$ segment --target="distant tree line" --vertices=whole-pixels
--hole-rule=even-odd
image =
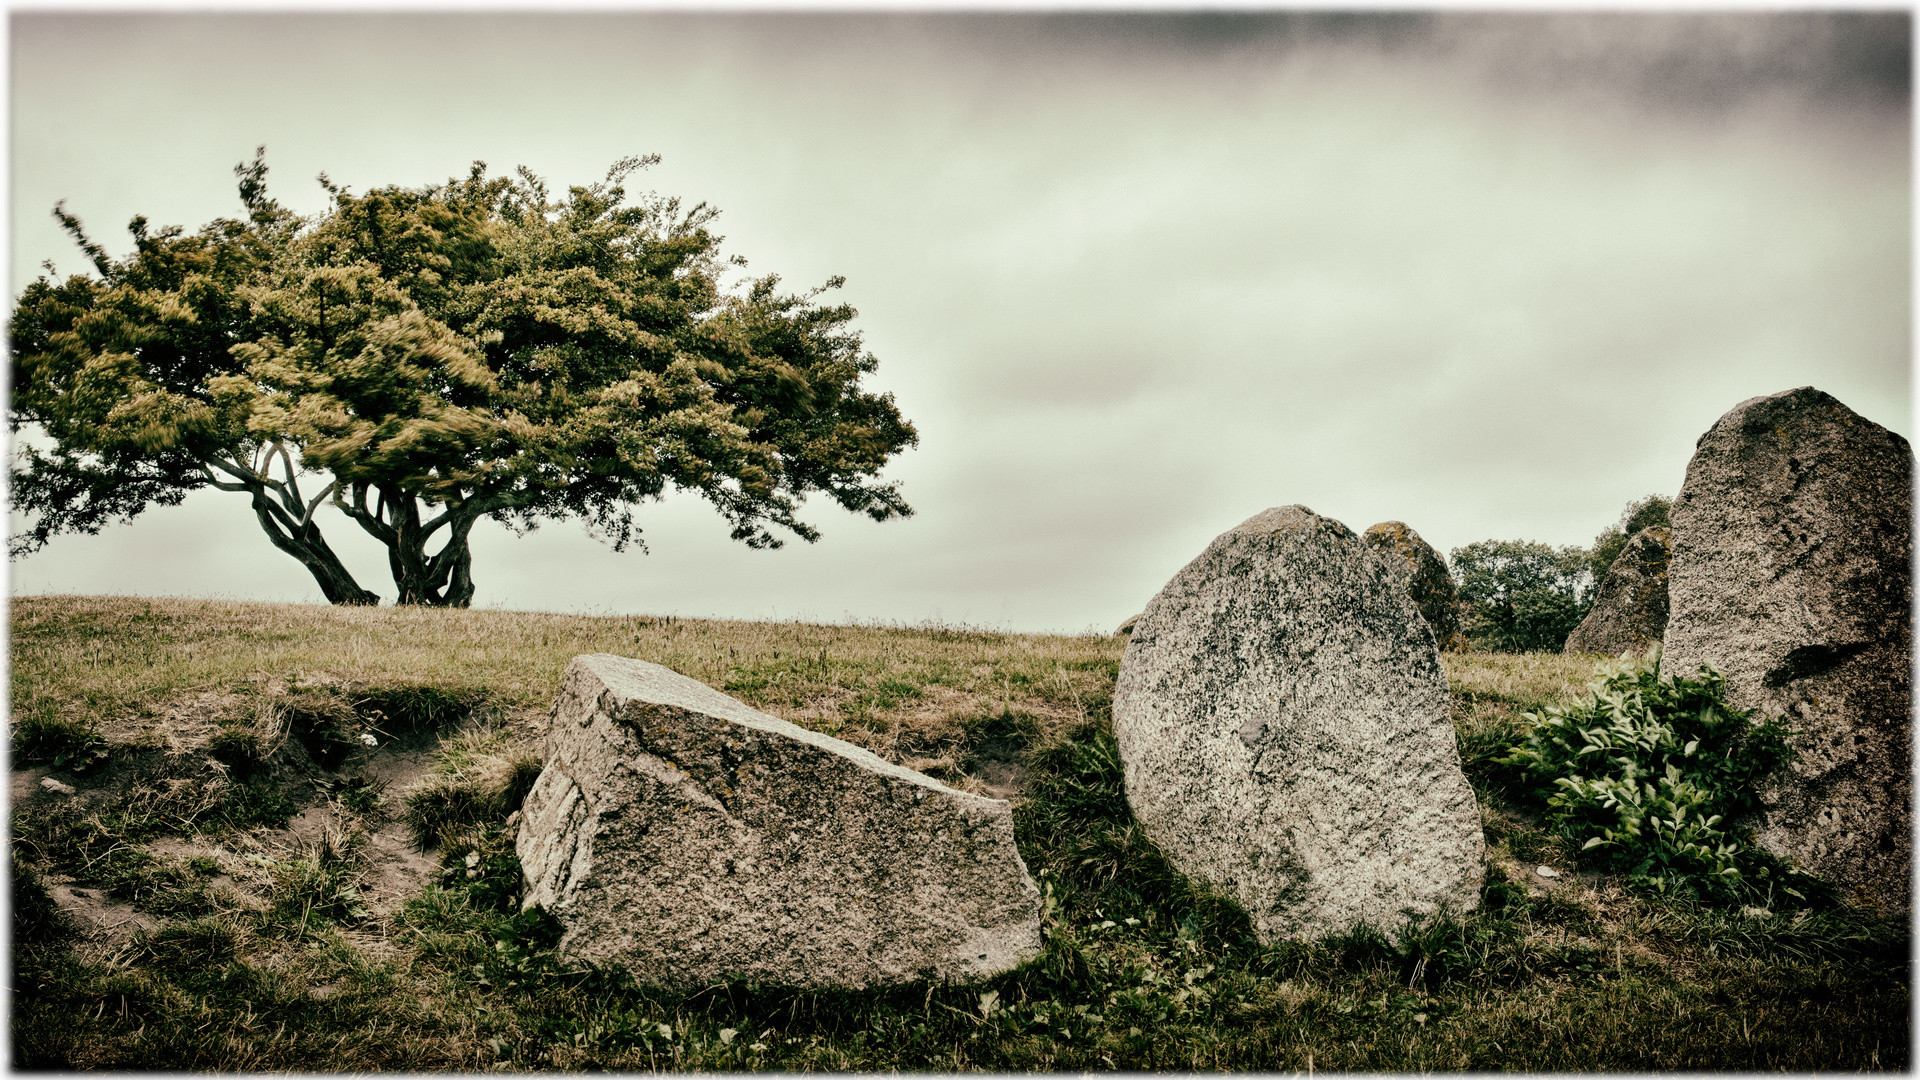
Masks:
[[[1453,549],[1450,559],[1464,631],[1475,648],[1504,652],[1557,651],[1589,612],[1600,583],[1630,538],[1643,528],[1668,525],[1671,501],[1656,493],[1628,503],[1617,522],[1604,528],[1589,549],[1571,545],[1556,548],[1538,542],[1486,540]]]

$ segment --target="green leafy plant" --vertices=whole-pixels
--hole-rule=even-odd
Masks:
[[[1728,902],[1770,898],[1775,884],[1788,896],[1805,901],[1804,875],[1794,874],[1755,847],[1740,821],[1759,809],[1758,784],[1792,758],[1782,718],[1753,723],[1750,711],[1733,710],[1725,700],[1725,677],[1704,665],[1695,677],[1659,674],[1657,647],[1644,661],[1604,665],[1585,699],[1525,714],[1530,725],[1502,763],[1520,768],[1545,799],[1550,827],[1578,842],[1604,865],[1657,892]]]

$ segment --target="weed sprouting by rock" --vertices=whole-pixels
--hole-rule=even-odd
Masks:
[[[1745,821],[1760,808],[1758,785],[1791,759],[1783,718],[1753,723],[1749,713],[1727,705],[1723,676],[1704,666],[1695,677],[1659,674],[1657,646],[1643,661],[1604,666],[1584,699],[1528,714],[1530,725],[1501,763],[1521,769],[1547,807],[1549,826],[1581,845],[1597,863],[1656,893],[1727,903],[1804,904],[1820,887],[1755,847]]]

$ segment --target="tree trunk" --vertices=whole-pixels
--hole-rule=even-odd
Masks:
[[[253,505],[259,522],[273,544],[300,561],[311,573],[329,602],[338,605],[374,605],[378,603],[378,595],[359,586],[324,539],[317,525],[310,520],[292,531],[286,530],[275,518],[275,509],[264,489],[256,488],[253,493]]]
[[[465,608],[469,607],[474,593],[468,537],[477,515],[451,512],[423,527],[416,498],[403,492],[390,496],[382,491],[377,512],[372,516],[381,527],[366,530],[388,546],[390,567],[397,589],[396,603]],[[448,527],[448,535],[441,549],[429,557],[425,549],[430,538],[442,527]],[[354,515],[366,527],[367,517]]]

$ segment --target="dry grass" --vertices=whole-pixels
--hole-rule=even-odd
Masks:
[[[386,607],[358,608],[167,599],[33,596],[12,604],[14,716],[41,716],[159,733],[180,701],[195,693],[257,691],[291,680],[394,687],[421,685],[476,693],[524,724],[545,714],[566,663],[576,654],[602,652],[651,660],[720,689],[770,713],[891,756],[911,756],[952,744],[968,721],[1007,710],[1032,717],[1047,733],[1098,716],[1108,697],[1125,639],[1115,637],[1018,635],[947,626],[852,626]]]
[[[153,776],[141,794],[87,817],[14,818],[18,878],[61,871],[69,851],[113,868],[119,888],[181,906],[109,964],[73,955],[31,886],[17,893],[15,1067],[243,1070],[1130,1070],[1902,1070],[1909,1061],[1904,925],[1852,910],[1759,916],[1656,903],[1579,868],[1577,854],[1533,824],[1491,763],[1527,713],[1580,691],[1599,657],[1446,655],[1462,754],[1484,808],[1491,880],[1482,912],[1422,931],[1260,947],[1242,915],[1171,871],[1130,818],[1110,737],[1111,696],[1124,638],[1004,634],[952,627],[849,626],[58,596],[14,601],[12,707],[55,746],[62,731],[105,734],[114,753],[145,743],[153,760],[191,761],[221,740],[272,746],[369,723],[391,737],[442,731],[437,768],[411,792],[472,791],[479,809],[452,822],[440,880],[390,915],[359,906],[363,849],[337,791],[327,812],[343,825],[297,851],[211,843],[263,811]],[[731,985],[679,997],[552,965],[537,922],[515,915],[519,874],[508,836],[488,821],[525,767],[566,661],[589,651],[658,661],[780,716],[978,787],[1028,770],[1016,825],[1023,856],[1057,901],[1040,958],[984,986],[831,994]]]

